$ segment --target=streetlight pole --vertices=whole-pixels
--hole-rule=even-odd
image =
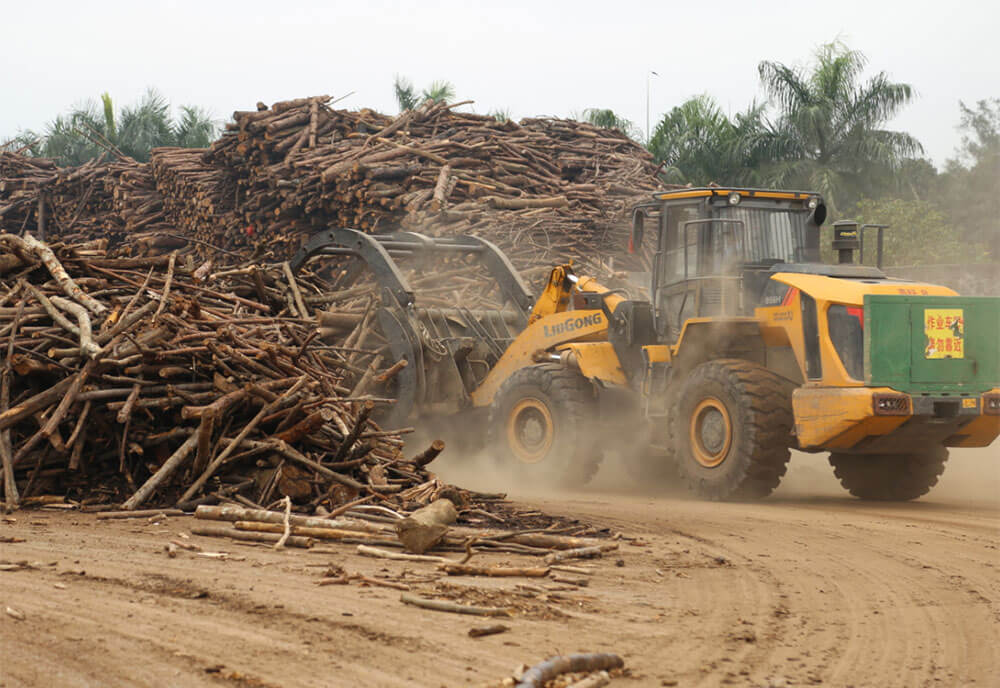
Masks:
[[[646,95],[646,145],[648,146],[650,139],[650,75],[658,76],[657,72],[651,70],[647,72]]]

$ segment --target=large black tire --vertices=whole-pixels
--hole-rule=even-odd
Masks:
[[[769,495],[778,485],[786,470],[790,454],[793,420],[788,383],[762,366],[741,359],[722,359],[702,364],[694,369],[684,381],[674,415],[672,431],[676,446],[676,464],[681,481],[700,497],[717,500],[738,499],[758,499]]]
[[[588,483],[599,469],[603,454],[596,396],[594,386],[576,370],[557,363],[525,367],[512,374],[499,389],[490,408],[488,427],[489,439],[488,450],[495,452],[499,461],[516,479],[546,484],[577,487]]]
[[[922,452],[893,455],[880,454],[874,455],[831,453],[829,460],[841,485],[856,497],[868,500],[891,501],[908,501],[926,494],[938,481],[939,476],[943,473],[949,454],[945,447],[937,446]]]

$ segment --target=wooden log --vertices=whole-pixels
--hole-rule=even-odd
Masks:
[[[263,533],[243,531],[219,525],[196,525],[191,528],[191,534],[212,537],[224,537],[242,541],[276,544],[283,536],[279,533]],[[284,546],[309,549],[316,542],[310,538],[293,535],[285,539]]]
[[[194,516],[199,519],[229,521],[233,522],[240,521],[280,524],[284,524],[284,514],[280,512],[248,508],[229,505],[219,506],[201,505],[196,508]],[[308,517],[292,513],[289,517],[290,525],[356,531],[360,533],[380,533],[383,529],[368,523],[351,519],[331,519],[316,517]]]
[[[495,209],[506,210],[516,210],[532,208],[536,209],[541,208],[563,208],[569,206],[568,199],[564,196],[560,196],[548,198],[520,198],[512,199],[495,196],[492,196],[485,199],[489,206]]]
[[[569,559],[580,558],[592,558],[601,557],[605,551],[611,551],[617,548],[617,544],[606,544],[608,545],[591,546],[573,549],[569,549],[556,552],[546,555],[544,559],[547,564],[550,564]]]
[[[15,482],[13,448],[10,429],[0,429],[0,457],[3,472],[5,505],[9,511],[18,507],[20,496]],[[21,299],[15,314],[6,348],[5,362],[0,373],[0,417],[8,411],[12,379],[12,353],[21,318],[25,307],[25,302]]]
[[[408,361],[405,359],[400,359],[384,372],[375,377],[375,381],[381,384],[384,384],[390,380],[408,365]]]
[[[146,518],[158,516],[183,516],[188,515],[184,511],[176,509],[150,509],[146,510],[122,511],[111,511],[97,512],[95,515],[98,520],[115,520],[141,518]]]
[[[445,448],[445,441],[436,438],[427,449],[413,457],[410,462],[422,468],[428,465],[438,457]]]
[[[8,428],[54,403],[61,398],[74,382],[76,376],[71,376],[62,379],[54,385],[0,414],[0,430]]]
[[[468,632],[469,637],[478,638],[503,633],[511,629],[510,627],[502,624],[495,624],[487,626],[471,628]]]
[[[451,173],[451,166],[446,164],[441,167],[432,197],[431,206],[431,210],[441,210],[447,205],[447,197],[450,191]]]
[[[396,525],[397,536],[407,550],[416,554],[422,554],[442,540],[448,531],[448,526],[454,523],[457,519],[458,515],[454,505],[450,500],[441,498],[414,512],[409,516],[399,521]]]
[[[67,296],[83,306],[92,313],[99,316],[104,314],[107,310],[106,306],[85,293],[69,275],[52,250],[45,243],[26,233],[23,238],[8,234],[0,235],[0,243],[5,243],[12,246],[19,252],[37,257],[45,266]]]
[[[378,558],[393,560],[438,563],[446,563],[452,561],[444,557],[429,555],[423,555],[409,554],[384,550],[366,545],[358,545],[356,550],[359,555]]]
[[[495,617],[510,617],[510,611],[504,608],[463,605],[448,601],[423,598],[403,593],[400,598],[402,603],[432,610],[471,615]]]
[[[53,296],[50,300],[52,304],[75,316],[77,320],[77,328],[80,344],[80,355],[86,358],[92,358],[100,352],[100,348],[93,342],[91,322],[87,309],[75,302],[61,297]]]
[[[591,538],[582,538],[554,535],[543,533],[522,533],[506,538],[507,541],[534,547],[562,550],[590,547],[601,547],[604,552],[618,549],[618,544]]]
[[[377,542],[381,544],[388,544],[393,541],[389,539],[373,538],[370,533],[352,530],[342,530],[326,527],[315,527],[290,524],[292,534],[311,537],[320,540],[346,541],[351,542],[361,539],[370,542]],[[251,521],[235,521],[234,525],[238,530],[269,533],[282,533],[284,529],[284,524],[266,523]]]
[[[463,575],[497,577],[545,577],[549,575],[549,568],[531,567],[488,567],[450,562],[441,564],[437,567],[449,575]]]
[[[522,674],[521,679],[515,688],[541,688],[548,682],[563,674],[601,671],[622,668],[625,664],[620,656],[608,653],[582,653],[570,655],[554,657],[532,667]]]
[[[142,503],[164,482],[176,471],[197,445],[198,439],[198,433],[194,430],[187,439],[142,486],[121,506],[125,510],[133,510]]]

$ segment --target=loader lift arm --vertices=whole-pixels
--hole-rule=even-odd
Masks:
[[[367,234],[355,229],[339,228],[321,232],[312,237],[290,262],[291,269],[297,273],[308,260],[317,255],[357,257],[367,264],[382,287],[389,290],[400,305],[406,307],[414,303],[414,294],[408,282],[395,263],[394,257],[411,257],[421,260],[434,253],[472,254],[478,257],[505,297],[526,317],[531,310],[534,300],[529,289],[504,253],[493,243],[481,238],[472,236],[446,237],[429,237],[415,232],[398,232],[387,234]]]

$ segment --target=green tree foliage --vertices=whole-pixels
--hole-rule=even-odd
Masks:
[[[447,103],[455,99],[455,88],[450,82],[442,80],[435,80],[430,86],[424,89],[421,94],[424,101],[430,100],[436,102],[442,102]]]
[[[189,148],[204,148],[209,146],[216,136],[216,128],[208,112],[204,109],[193,106],[181,106],[181,118],[174,123],[174,135],[178,146]]]
[[[33,154],[56,159],[60,165],[78,165],[107,153],[126,155],[140,161],[148,161],[151,148],[162,146],[207,147],[216,135],[216,127],[207,112],[199,108],[187,106],[181,108],[181,117],[176,122],[171,118],[169,102],[154,90],[150,88],[137,104],[116,109],[109,93],[101,94],[100,105],[92,101],[50,121],[41,134],[26,132],[23,136],[37,139],[39,144],[31,149]]]
[[[618,115],[612,109],[594,108],[588,108],[583,111],[582,120],[599,127],[617,130],[629,137],[636,140],[640,137],[640,133],[632,121]]]
[[[501,122],[507,122],[511,121],[511,114],[509,109],[495,108],[486,113],[490,116],[493,117],[496,121]]]
[[[973,109],[960,102],[960,119],[959,130],[962,134],[962,142],[956,157],[948,161],[940,185],[946,211],[967,242],[985,242],[995,247],[1000,246],[1000,98],[979,101]]]
[[[394,78],[394,93],[400,112],[411,110],[427,100],[438,102],[451,102],[455,96],[455,88],[450,82],[442,80],[436,80],[418,94],[416,89],[410,80],[397,74]]]
[[[664,180],[673,183],[690,183],[701,186],[711,183],[752,185],[758,182],[760,165],[767,133],[763,120],[763,108],[755,103],[732,119],[726,116],[711,96],[701,95],[692,98],[668,112],[657,125],[648,146],[655,159],[663,165]]]
[[[910,84],[894,82],[882,71],[862,84],[861,79],[867,60],[862,53],[835,42],[819,47],[809,68],[793,67],[770,61],[759,63],[759,74],[764,88],[777,110],[764,144],[769,162],[762,170],[767,182],[775,186],[809,188],[821,192],[833,210],[849,207],[877,178],[898,172],[903,160],[923,152],[920,143],[910,134],[883,129],[884,124],[900,112],[915,96]]]
[[[397,74],[394,79],[394,92],[400,112],[414,109],[418,104],[416,92],[414,87],[411,81]]]
[[[991,247],[984,243],[973,243],[963,240],[960,231],[948,221],[935,202],[926,200],[911,200],[896,198],[887,198],[878,200],[865,199],[856,204],[856,217],[859,222],[891,225],[885,232],[884,251],[884,262],[886,266],[902,266],[975,262],[995,260],[997,256],[991,253]],[[873,230],[866,235],[865,262],[871,264],[875,261],[875,234]]]

